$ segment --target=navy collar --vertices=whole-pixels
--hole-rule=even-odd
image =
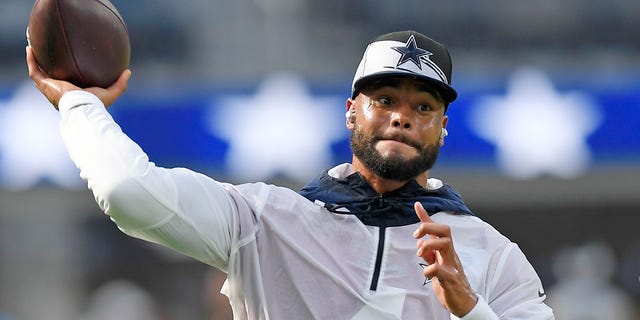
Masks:
[[[443,211],[455,214],[473,215],[470,209],[466,206],[458,193],[451,187],[445,184],[439,188],[431,190],[427,189],[414,180],[408,182],[400,188],[384,194],[377,193],[359,173],[355,172],[343,178],[336,178],[329,175],[328,170],[324,172],[301,189],[299,193],[311,201],[321,201],[329,211],[342,214],[352,214],[359,218],[365,225],[384,227],[402,226],[419,222],[413,207],[414,202],[420,201],[430,215]]]

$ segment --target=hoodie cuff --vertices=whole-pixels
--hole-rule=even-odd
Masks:
[[[86,91],[80,90],[75,90],[64,93],[60,100],[58,104],[58,109],[62,115],[70,110],[80,106],[90,104],[104,106],[102,102],[98,97],[91,93]]]
[[[483,298],[483,297],[478,294],[475,294],[478,298],[476,305],[472,308],[470,312],[460,318],[454,315],[451,315],[451,320],[498,320],[498,317],[489,306],[487,302]]]

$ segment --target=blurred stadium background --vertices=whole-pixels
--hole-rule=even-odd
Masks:
[[[640,36],[640,2],[634,0],[452,1],[329,0],[325,1],[267,0],[212,1],[113,0],[128,25],[132,46],[130,89],[112,109],[115,118],[159,166],[186,166],[230,182],[266,181],[296,188],[324,168],[350,160],[343,114],[353,72],[368,41],[379,34],[399,29],[416,29],[450,46],[454,60],[453,82],[461,97],[449,110],[449,136],[433,175],[457,187],[472,210],[520,245],[541,276],[559,319],[639,319],[637,307],[640,303],[640,195]],[[60,144],[56,112],[33,90],[24,64],[25,29],[33,1],[2,0],[0,10],[0,320],[66,319],[229,319],[228,306],[218,293],[223,278],[221,273],[156,246],[124,237],[98,208]]]

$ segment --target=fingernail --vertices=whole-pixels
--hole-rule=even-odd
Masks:
[[[414,237],[418,237],[419,233],[419,229],[416,229],[413,234]]]
[[[417,251],[417,256],[421,256],[423,252],[423,249],[421,248],[420,247]]]

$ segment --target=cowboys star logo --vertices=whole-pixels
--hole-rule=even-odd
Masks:
[[[408,61],[412,61],[421,71],[422,67],[420,59],[432,55],[432,53],[426,50],[419,48],[416,43],[415,39],[412,34],[404,47],[392,47],[392,49],[400,53],[401,56],[396,66],[397,67],[403,64]]]
[[[422,71],[422,65],[423,63],[432,69],[443,82],[448,82],[447,78],[444,73],[439,66],[429,59],[429,56],[433,55],[433,53],[424,49],[418,47],[414,36],[411,35],[404,46],[396,47],[390,47],[394,50],[401,54],[401,55],[396,65],[396,69],[400,69],[400,66],[407,62],[411,61],[413,63]]]
[[[424,286],[431,282],[432,280],[428,278],[425,275],[425,281],[424,279],[423,286]],[[429,265],[425,263],[418,263],[421,270],[422,270]]]

